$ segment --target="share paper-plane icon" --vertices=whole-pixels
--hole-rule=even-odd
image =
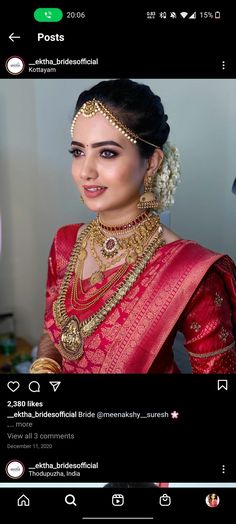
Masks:
[[[52,387],[53,387],[53,391],[56,392],[61,383],[61,381],[51,381],[49,382]]]

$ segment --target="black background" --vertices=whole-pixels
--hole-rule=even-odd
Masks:
[[[218,5],[213,8],[206,5],[197,9],[197,20],[182,19],[178,14],[182,11],[194,12],[194,8],[166,6],[150,2],[143,6],[129,6],[121,2],[114,4],[91,6],[91,2],[85,2],[76,6],[76,2],[64,2],[52,0],[49,5],[63,9],[64,15],[59,23],[40,23],[35,21],[33,15],[35,8],[42,7],[42,3],[33,2],[16,5],[2,17],[1,40],[1,62],[0,75],[4,78],[10,78],[4,66],[6,61],[10,56],[21,56],[27,64],[39,57],[57,58],[94,58],[99,57],[99,64],[95,67],[84,66],[59,68],[57,72],[52,74],[52,78],[75,77],[88,78],[109,77],[158,78],[221,78],[234,77],[236,73],[234,35],[234,24],[236,9],[222,7]],[[65,42],[37,42],[37,32],[48,34],[64,34]],[[213,12],[217,10],[221,10],[221,19],[201,19],[199,15],[200,11]],[[86,15],[85,19],[67,19],[68,11],[85,11]],[[178,16],[177,19],[160,19],[159,12],[166,10],[167,16],[174,8]],[[29,78],[40,77],[39,73],[29,74],[26,67],[20,78]],[[11,42],[8,37],[13,31],[15,35],[20,35],[21,39]],[[146,14],[151,11],[156,11],[156,19],[148,20]],[[223,59],[225,63],[225,70],[221,69]]]
[[[61,384],[55,393],[49,383],[52,377],[45,375],[9,375],[1,377],[1,422],[4,456],[1,460],[0,481],[14,483],[4,472],[7,461],[18,459],[31,468],[35,462],[62,462],[99,461],[99,470],[82,470],[80,478],[57,479],[48,479],[56,482],[136,482],[223,482],[235,481],[236,473],[232,448],[232,431],[234,414],[235,378],[228,377],[228,390],[218,389],[218,381],[226,375],[197,376],[185,375],[172,376],[161,375],[55,375],[52,380],[61,380]],[[179,412],[178,420],[170,418],[157,419],[107,418],[100,420],[89,418],[44,418],[34,419],[34,429],[6,429],[6,423],[14,423],[14,419],[5,418],[16,411],[25,412],[36,410],[40,411],[108,411],[126,412],[140,411],[143,415],[147,412]],[[53,449],[35,449],[31,451],[6,449],[7,443],[20,444],[19,440],[9,440],[6,435],[11,432],[26,433],[32,432],[43,433],[75,433],[76,437],[73,441],[37,440],[33,443],[42,443],[53,442]],[[23,400],[44,401],[43,408],[6,408],[9,400]],[[40,393],[31,393],[27,387],[32,380],[37,380],[41,387]],[[8,380],[19,380],[20,388],[14,393],[7,388]],[[47,479],[29,476],[27,470],[22,480],[31,482],[46,481]],[[17,421],[33,421],[29,418],[18,418]],[[224,473],[221,465],[225,466]]]

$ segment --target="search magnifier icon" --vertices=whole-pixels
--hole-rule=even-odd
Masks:
[[[71,494],[69,494],[65,496],[65,500],[66,504],[70,505],[74,505],[77,506],[76,502],[75,501],[75,496]]]

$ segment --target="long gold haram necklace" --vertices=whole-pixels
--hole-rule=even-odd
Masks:
[[[134,267],[130,270],[122,283],[117,288],[114,293],[97,312],[81,322],[73,315],[68,317],[65,304],[67,291],[70,284],[72,275],[74,271],[82,245],[84,237],[89,234],[93,224],[89,224],[85,230],[81,234],[74,246],[71,257],[69,261],[61,288],[58,299],[53,304],[53,313],[56,324],[61,329],[60,344],[60,352],[67,360],[78,360],[83,354],[84,338],[90,336],[103,321],[111,310],[119,303],[128,292],[141,274],[157,249],[165,244],[162,235],[162,228],[160,224],[157,230],[158,234],[150,243],[147,247],[145,252],[137,261]]]

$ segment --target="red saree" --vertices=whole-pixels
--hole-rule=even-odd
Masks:
[[[174,360],[172,348],[177,331],[182,331],[186,339],[185,344],[194,373],[236,373],[236,353],[235,348],[236,326],[236,269],[232,260],[226,255],[219,254],[209,250],[192,241],[181,239],[161,247],[153,256],[130,290],[106,317],[93,334],[84,339],[84,355],[76,361],[70,361],[63,358],[63,373],[179,373]],[[54,319],[52,306],[58,295],[73,247],[76,241],[79,225],[75,224],[62,227],[54,238],[49,257],[46,299],[45,326],[55,346],[60,350],[60,336],[61,332]],[[112,294],[115,288],[109,291],[86,313],[74,309],[71,299],[72,282],[66,297],[66,308],[68,316],[75,315],[81,322],[98,310]],[[89,288],[89,279],[83,281],[84,291],[98,289],[100,284]],[[114,270],[108,270],[106,274],[107,280]]]

